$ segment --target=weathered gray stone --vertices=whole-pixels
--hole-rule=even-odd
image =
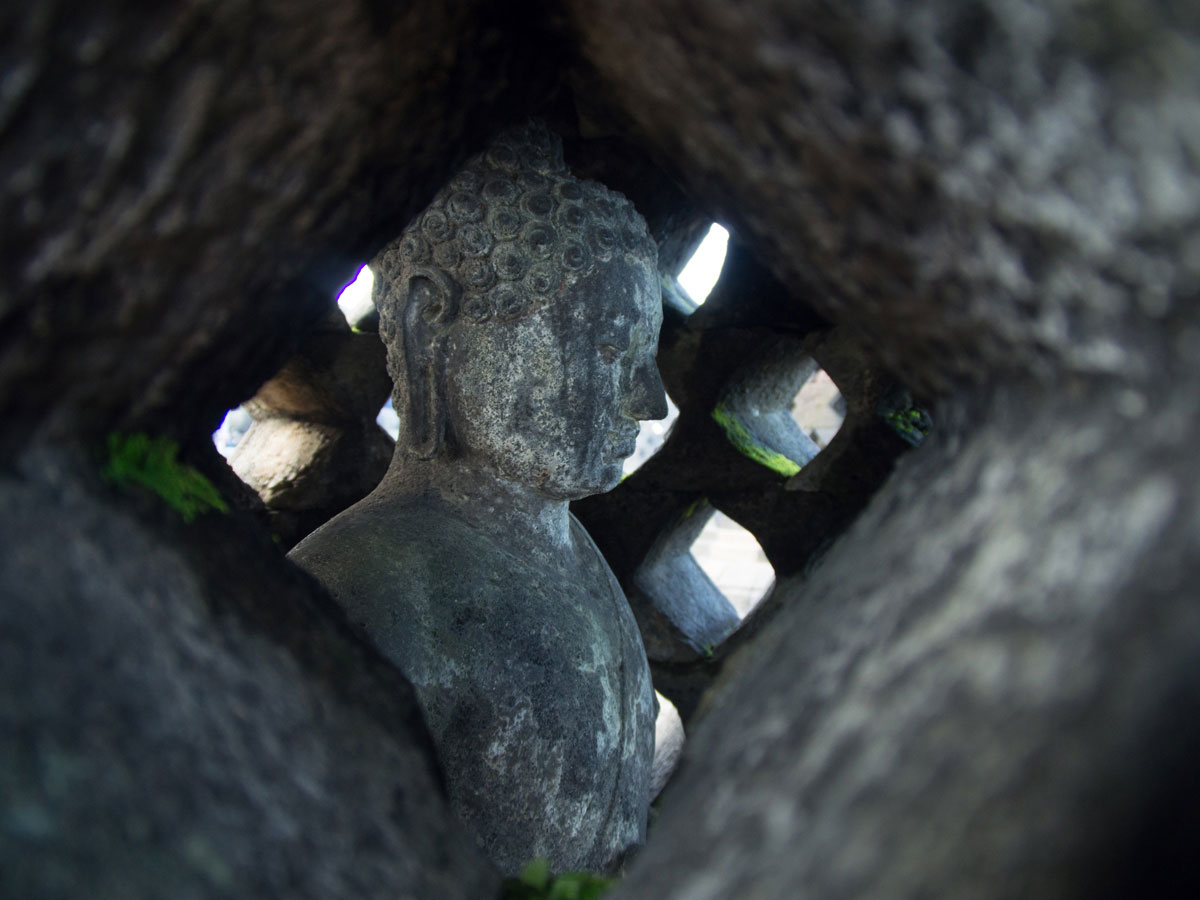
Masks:
[[[387,469],[394,443],[375,420],[391,386],[386,371],[384,350],[375,335],[352,333],[340,313],[334,309],[320,328],[312,332],[293,358],[245,404],[254,421],[228,460],[240,479],[255,491],[266,507],[269,526],[285,550],[373,489]]]
[[[0,36],[5,88],[0,108],[0,208],[7,238],[0,246],[0,318],[1,457],[14,453],[31,433],[103,435],[114,423],[156,428],[166,420],[181,441],[212,432],[226,410],[250,396],[290,358],[300,337],[330,306],[339,285],[430,200],[438,185],[497,129],[546,92],[548,54],[531,51],[541,32],[530,19],[482,2],[331,5],[308,0],[267,6],[235,0],[207,8],[171,1],[146,9],[119,2],[99,2],[79,17],[53,5],[33,4],[5,9]]]
[[[812,563],[891,463],[828,357],[851,410],[840,437],[788,484],[756,486],[736,455],[709,464],[718,435],[698,408],[670,453],[632,477],[602,519],[619,575],[630,576],[661,530],[725,474],[733,488],[718,500],[797,575],[731,640],[747,652],[693,664],[729,681],[700,715],[683,777],[626,889],[632,896],[1196,896],[1197,783],[1195,450],[1197,330],[1197,8],[1185,2],[973,0],[688,0],[567,0],[558,42],[542,41],[544,4],[225,3],[9,4],[0,15],[0,228],[0,455],[12,500],[0,550],[4,692],[5,789],[2,893],[17,895],[457,895],[439,855],[443,814],[398,801],[394,831],[380,804],[390,784],[378,768],[420,769],[418,757],[379,749],[416,733],[389,703],[405,693],[350,641],[325,642],[323,625],[293,629],[294,616],[323,622],[319,599],[287,574],[262,534],[200,522],[167,538],[96,491],[98,509],[72,499],[77,476],[13,474],[32,438],[92,449],[110,429],[151,428],[194,439],[276,372],[348,274],[409,220],[488,133],[528,113],[545,68],[586,61],[567,81],[583,139],[606,134],[615,159],[653,160],[687,188],[691,209],[667,208],[652,233],[683,253],[696,209],[721,220],[776,274],[766,303],[750,302],[762,284],[730,279],[742,310],[723,343],[693,334],[663,368],[707,397],[753,337],[812,330],[811,304],[857,348],[866,340],[908,388],[948,394],[935,411],[939,432],[909,459],[862,524],[814,572]],[[277,766],[282,697],[313,712],[299,717],[340,762],[313,790],[307,758]],[[64,791],[74,758],[55,749],[88,745],[87,789]],[[137,820],[112,827],[130,805],[152,811],[149,838]],[[211,847],[235,872],[226,888]]]
[[[623,898],[946,897],[1062,897],[1189,896],[1199,883],[1194,853],[1176,835],[1194,834],[1200,789],[1193,767],[1200,743],[1200,608],[1195,601],[1200,495],[1187,451],[1200,437],[1198,391],[1182,392],[1154,411],[1112,384],[1079,384],[1035,402],[1017,390],[955,414],[898,467],[894,477],[812,577],[779,584],[785,603],[767,630],[727,663],[724,682],[689,735],[686,764],[663,798],[652,841],[616,895]]]
[[[669,697],[687,722],[729,654],[769,625],[779,602],[763,602],[738,630],[735,611],[693,561],[688,548],[714,506],[754,534],[779,578],[808,569],[857,516],[888,475],[897,456],[909,448],[880,417],[880,402],[896,383],[846,327],[832,327],[794,299],[739,241],[732,241],[721,277],[705,304],[685,317],[673,309],[665,319],[659,357],[671,395],[681,411],[663,448],[611,493],[578,501],[573,507],[622,581],[642,631],[657,690]],[[846,399],[847,417],[830,445],[812,459],[785,409],[816,360],[830,375]],[[786,417],[786,429],[765,430],[762,425]],[[788,478],[788,472],[803,461],[802,470]]]
[[[637,420],[665,416],[665,397],[653,359],[662,312],[653,244],[631,204],[597,184],[572,179],[562,162],[558,141],[540,126],[506,133],[455,177],[432,204],[376,262],[376,301],[403,428],[391,468],[376,491],[298,545],[291,557],[322,580],[350,617],[413,683],[446,769],[453,808],[475,829],[488,855],[511,872],[537,856],[549,858],[553,870],[612,870],[644,837],[653,746],[654,703],[644,649],[620,586],[566,503],[615,486],[638,431]]]
[[[568,3],[572,29],[599,86],[642,144],[673,166],[698,200],[731,224],[797,297],[866,338],[909,387],[931,393],[990,378],[1070,371],[1140,378],[1155,370],[1166,355],[1163,325],[1200,284],[1194,225],[1200,213],[1198,17],[1195,6],[1170,0],[1028,3],[1023,0],[854,0],[847,2],[760,0],[735,4],[714,0],[574,0]]]
[[[42,452],[24,459],[19,474],[0,478],[0,684],[0,896],[25,898],[300,897],[368,896],[480,898],[495,894],[499,880],[449,810],[429,739],[410,688],[383,659],[352,634],[336,608],[244,519],[210,513],[188,525],[150,494],[118,492],[99,483],[89,459]]]
[[[681,757],[686,738],[683,722],[677,710],[667,698],[656,694],[656,700],[659,705],[659,711],[655,724],[655,751],[649,790],[649,797],[652,802],[663,791],[676,769]]]
[[[897,472],[869,512],[817,570],[801,572],[773,598],[775,615],[725,666],[727,683],[692,730],[681,781],[668,791],[651,846],[620,891],[626,898],[1193,895],[1200,878],[1179,834],[1194,833],[1199,788],[1189,762],[1197,747],[1196,494],[1188,458],[1196,441],[1199,132],[1200,21],[1193,5],[1170,2],[1027,3],[1016,0],[694,3],[569,3],[583,52],[637,133],[803,300],[874,349],[910,389],[946,396],[933,411],[938,430]],[[848,463],[849,434],[815,459],[797,486],[819,486],[823,458]],[[787,506],[751,501],[738,514],[797,521]]]
[[[695,658],[696,654],[710,651],[738,627],[739,621],[737,610],[713,583],[691,553],[691,547],[716,510],[701,499],[683,510],[678,521],[667,525],[632,577],[629,592],[632,607],[652,662]]]

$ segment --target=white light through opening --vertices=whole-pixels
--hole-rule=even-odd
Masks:
[[[691,547],[693,557],[717,587],[735,607],[739,617],[743,618],[763,599],[774,583],[774,570],[753,535],[736,522],[717,511],[712,516]]]
[[[726,255],[729,233],[717,223],[713,223],[708,233],[682,271],[678,274],[678,281],[696,304],[703,304],[719,278]]]
[[[337,303],[348,323],[352,324],[358,321],[372,309],[372,291],[374,278],[373,273],[368,265],[363,265],[359,270],[355,279],[344,287],[337,299]]]

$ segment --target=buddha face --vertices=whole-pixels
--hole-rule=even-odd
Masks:
[[[623,461],[633,452],[640,420],[663,418],[666,414],[665,394],[654,360],[662,314],[658,276],[648,264],[616,259],[603,265],[530,315],[511,323],[468,324],[457,328],[450,340],[447,371],[449,415],[460,452],[481,458],[506,478],[533,487],[550,498],[569,500],[609,490],[621,479]]]

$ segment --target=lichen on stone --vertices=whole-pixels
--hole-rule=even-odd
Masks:
[[[925,411],[916,407],[911,407],[901,410],[893,410],[882,417],[896,433],[911,445],[916,446],[920,444],[929,433],[932,427],[932,420]]]
[[[718,403],[711,413],[712,417],[724,430],[727,440],[744,456],[784,477],[789,477],[801,471],[802,466],[786,456],[771,449],[756,439],[750,431],[724,403]]]

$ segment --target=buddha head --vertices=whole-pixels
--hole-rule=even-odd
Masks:
[[[607,490],[619,482],[623,460],[632,453],[640,421],[666,415],[664,392],[654,359],[662,315],[656,249],[641,218],[626,198],[596,183],[573,178],[562,161],[560,142],[542,126],[534,124],[503,133],[488,149],[468,162],[418,218],[374,260],[376,304],[402,426],[397,450],[427,461],[447,457],[468,459],[554,499],[572,499]]]

